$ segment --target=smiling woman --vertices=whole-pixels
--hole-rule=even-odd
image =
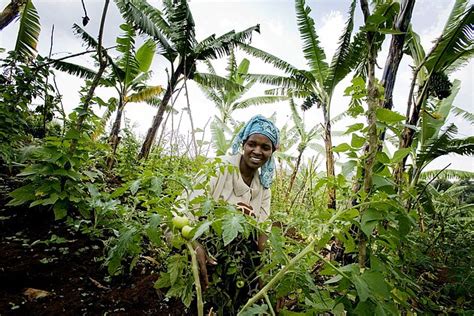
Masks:
[[[238,205],[246,214],[251,214],[256,217],[258,221],[263,221],[268,218],[270,210],[270,188],[273,178],[275,166],[272,155],[279,145],[279,132],[275,125],[269,120],[261,115],[257,115],[250,119],[237,135],[233,141],[232,150],[232,156],[224,158],[231,164],[237,167],[239,171],[234,173],[224,172],[210,182],[211,192],[213,198],[217,200],[221,199],[229,203]]]
[[[279,130],[271,121],[260,115],[251,118],[239,132],[233,141],[232,150],[232,155],[224,157],[223,161],[236,168],[227,168],[210,179],[208,193],[215,201],[222,200],[235,206],[246,215],[255,217],[258,222],[263,222],[268,219],[270,212],[271,193],[270,188],[273,178],[275,167],[272,155],[279,146]],[[206,264],[206,252],[201,244],[195,243],[200,270],[203,289],[208,287],[208,278]],[[256,241],[250,241],[259,251],[263,250],[267,237],[261,234]],[[201,190],[196,190],[187,198],[190,200],[205,193]],[[195,214],[189,214],[192,218]]]

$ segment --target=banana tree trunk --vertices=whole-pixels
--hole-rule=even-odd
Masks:
[[[381,83],[385,90],[384,97],[384,108],[392,110],[393,104],[392,97],[397,74],[400,62],[403,56],[403,48],[408,27],[410,23],[415,1],[416,0],[407,0],[403,1],[401,10],[396,20],[394,29],[403,32],[400,34],[393,34],[387,59],[385,65]]]
[[[169,80],[165,94],[159,107],[156,116],[154,116],[152,124],[148,131],[144,142],[141,149],[138,159],[147,159],[149,154],[151,150],[152,145],[156,137],[157,132],[160,125],[163,120],[163,116],[166,108],[172,96],[177,84],[179,77],[183,74],[184,66],[184,62],[180,62],[180,63]]]
[[[325,120],[324,127],[324,137],[326,160],[326,164],[327,178],[330,179],[335,177],[335,168],[333,148],[332,144],[331,125],[330,118],[328,117],[327,108],[325,105],[322,105],[323,112]],[[327,188],[328,195],[327,204],[327,208],[335,210],[336,208],[336,188],[333,184],[329,184]]]

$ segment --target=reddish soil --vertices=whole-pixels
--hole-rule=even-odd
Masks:
[[[186,313],[181,304],[167,299],[152,287],[158,276],[151,267],[144,262],[139,263],[131,275],[113,278],[109,277],[101,259],[103,255],[103,245],[98,241],[92,241],[86,236],[76,233],[63,224],[54,222],[51,211],[36,209],[8,209],[2,208],[0,214],[0,315],[182,315]],[[41,298],[28,298],[24,291],[31,288],[50,292],[48,296]],[[63,239],[56,238],[56,242],[44,243],[50,240],[53,234]]]

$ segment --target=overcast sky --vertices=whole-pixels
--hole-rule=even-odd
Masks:
[[[262,33],[253,35],[252,45],[269,52],[301,68],[306,68],[297,27],[293,1],[273,0],[222,0],[218,1],[190,0],[190,4],[196,25],[197,40],[201,40],[211,34],[220,35],[232,29],[238,31],[260,23]],[[41,55],[47,55],[49,50],[51,29],[55,25],[53,48],[53,58],[83,51],[80,40],[74,37],[71,28],[73,23],[80,24],[84,14],[80,0],[33,0],[40,15],[42,30],[38,48]],[[336,49],[338,40],[345,23],[350,0],[320,0],[306,2],[312,9],[311,15],[315,21],[317,32],[329,61]],[[453,4],[455,0],[418,0],[415,6],[412,22],[414,30],[420,35],[426,52],[430,49],[433,41],[441,32]],[[450,76],[451,79],[459,79],[463,84],[454,105],[474,113],[474,64],[472,60],[466,67]],[[190,104],[196,127],[202,128],[216,111],[213,106],[191,82],[190,85]],[[399,72],[394,94],[395,110],[405,114],[408,91],[411,80],[410,58],[404,56]],[[269,116],[277,112],[277,124],[281,126],[289,120],[289,107],[285,102],[268,106],[263,106],[235,111],[235,117],[242,122],[258,113]],[[82,82],[74,77],[64,74],[59,74],[57,79],[66,109],[70,110],[78,105],[79,99],[78,92]],[[125,116],[135,123],[137,132],[141,135],[145,134],[156,110],[145,105],[129,104]],[[107,16],[104,43],[106,47],[115,45],[115,38],[120,33],[119,26],[122,22],[120,15],[112,0]],[[91,22],[84,28],[90,33],[97,36],[103,0],[84,0]],[[343,91],[349,84],[349,78],[339,84],[335,90],[331,113],[332,117],[346,110],[349,98],[343,96]],[[474,171],[474,159],[465,157],[454,157],[437,160],[431,168],[443,168],[448,160],[452,163],[451,168]],[[19,24],[15,22],[0,32],[0,46],[9,50],[13,49]],[[165,84],[165,69],[168,65],[163,58],[156,57],[152,67],[155,75],[149,83],[152,85]],[[304,113],[307,126],[321,123],[322,112],[315,108]],[[271,67],[251,58],[250,73],[276,73]],[[450,118],[458,125],[461,138],[474,134],[472,126],[455,118]],[[378,64],[383,69],[387,52],[386,46],[379,55]],[[73,62],[90,65],[90,57],[86,55],[72,60]],[[97,93],[105,99],[114,95],[112,91],[101,89]],[[180,110],[187,105],[185,98],[181,97],[176,104],[176,109]],[[343,121],[335,125],[334,130],[343,130],[351,122]],[[356,31],[362,20],[359,6],[356,10]],[[223,76],[225,60],[214,63]],[[189,128],[189,120],[184,115],[183,128]],[[0,0],[0,9],[3,9],[10,0]],[[263,88],[257,89],[250,93],[256,95],[262,93]],[[339,138],[335,138],[335,145],[346,140]],[[160,1],[149,1],[153,5],[160,6]],[[387,46],[391,39],[386,39]],[[380,69],[377,77],[381,77]],[[239,59],[245,55],[239,54]]]

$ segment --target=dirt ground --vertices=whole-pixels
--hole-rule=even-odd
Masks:
[[[154,289],[153,285],[158,277],[147,264],[139,264],[130,276],[110,278],[98,258],[103,257],[103,245],[99,242],[93,242],[85,236],[74,232],[63,224],[54,223],[51,211],[25,208],[13,209],[3,207],[4,201],[0,202],[0,315],[181,315],[186,314],[180,302],[170,301]]]

